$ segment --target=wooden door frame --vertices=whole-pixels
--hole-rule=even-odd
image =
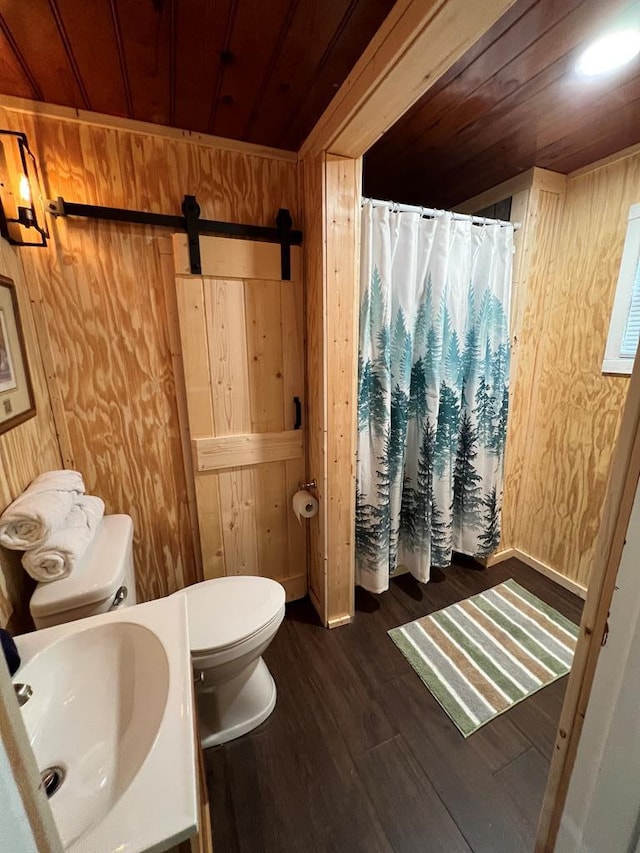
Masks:
[[[467,0],[399,0],[298,152],[304,187],[303,195],[308,399],[310,428],[308,438],[308,477],[317,481],[321,513],[310,525],[309,583],[311,598],[324,625],[335,628],[351,621],[354,613],[355,556],[355,474],[357,354],[356,340],[359,263],[359,209],[361,193],[361,158],[374,142],[504,14],[515,0],[491,0],[469,5]]]
[[[350,299],[350,320],[354,320],[357,289],[358,230],[349,221],[359,203],[357,186],[332,185],[324,179],[321,193],[305,196],[305,221],[324,222],[324,227],[305,233],[307,268],[318,280],[312,290],[315,304],[307,302],[307,316],[321,314],[324,337],[316,351],[308,353],[310,372],[320,371],[322,395],[317,411],[322,421],[314,431],[315,457],[322,461],[319,484],[326,516],[317,569],[324,573],[323,600],[315,602],[325,625],[341,624],[351,618],[354,610],[339,612],[346,599],[339,591],[354,586],[353,539],[356,509],[341,502],[354,492],[355,429],[345,429],[344,402],[339,391],[355,387],[357,355],[353,341],[327,333],[336,319],[331,313]],[[317,163],[332,155],[355,162],[512,5],[511,0],[489,0],[485,3],[469,4],[463,0],[399,0],[298,153],[303,170],[317,168]],[[640,470],[640,364],[636,361],[612,462],[597,543],[596,554],[580,628],[580,634],[560,720],[535,846],[538,853],[550,853],[554,848],[601,645]],[[342,459],[351,459],[353,464],[332,468],[328,447],[340,437]],[[340,367],[339,376],[328,371],[328,352]],[[345,293],[345,280],[344,269],[351,271],[352,294]],[[355,424],[356,412],[352,400],[350,418]],[[326,537],[326,530],[332,530],[333,542]],[[340,284],[342,302],[335,299]],[[344,405],[341,411],[335,408],[337,399]],[[339,205],[331,193],[340,192]]]

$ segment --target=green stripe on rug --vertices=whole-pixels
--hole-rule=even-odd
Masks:
[[[511,621],[498,609],[491,603],[484,598],[483,594],[471,598],[474,605],[483,612],[485,616],[507,633],[532,656],[536,658],[545,667],[557,676],[564,674],[564,664],[554,656],[550,650],[545,647],[519,626]]]
[[[563,641],[573,655],[579,627],[511,579],[465,600],[470,603],[483,620],[483,630],[474,630],[458,603],[389,631],[390,637],[426,686],[463,735],[467,737],[488,722],[542,688],[567,674],[571,664],[558,659],[551,649],[559,651],[557,643],[551,636],[548,641],[542,629],[528,625],[538,636],[534,638],[522,625],[527,625],[525,608],[533,609],[569,634]],[[509,601],[509,618],[488,599],[501,593],[501,586],[520,599],[523,603]],[[529,676],[530,690],[518,684],[508,672],[509,662],[505,655],[510,655]],[[503,710],[497,710],[492,706],[479,712],[478,687],[488,694],[494,689],[495,704],[507,704]],[[433,638],[416,643],[416,638],[426,637],[425,630],[433,632]],[[434,638],[438,638],[451,652],[446,652]],[[435,628],[429,629],[430,622],[442,633],[438,634]],[[502,694],[504,701],[496,696]]]
[[[447,634],[473,661],[479,669],[513,701],[519,701],[527,692],[514,683],[494,662],[491,657],[475,644],[469,640],[457,626],[450,613],[447,609],[436,612],[431,617]]]
[[[473,733],[479,727],[478,723],[467,714],[445,682],[437,676],[433,669],[427,665],[422,657],[400,628],[391,629],[388,633],[393,641],[408,661],[437,701],[449,716],[463,732]]]
[[[580,628],[552,607],[531,593],[520,585],[514,579],[510,579],[503,584],[515,593],[523,598],[534,607],[540,610],[549,618],[566,631],[577,640]]]

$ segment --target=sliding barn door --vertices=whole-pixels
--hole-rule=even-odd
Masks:
[[[228,575],[251,574],[274,578],[285,585],[288,601],[306,595],[307,586],[306,528],[297,521],[291,509],[291,498],[305,477],[304,427],[296,429],[297,399],[304,413],[303,301],[300,248],[291,247],[292,281],[281,281],[280,246],[269,244],[209,237],[201,237],[202,276],[190,276],[186,237],[177,234],[173,239],[177,297],[204,576],[210,578]]]

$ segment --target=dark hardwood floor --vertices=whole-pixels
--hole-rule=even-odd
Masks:
[[[358,590],[355,623],[332,631],[321,628],[308,601],[289,605],[285,621],[265,656],[278,688],[278,705],[268,721],[249,735],[205,753],[211,806],[215,853],[469,853],[517,853],[531,851],[567,678],[552,684],[464,739],[386,634],[387,630],[464,598],[512,577],[577,623],[583,602],[515,559],[486,570],[455,565],[424,586],[405,575],[393,581],[389,591],[377,597]]]

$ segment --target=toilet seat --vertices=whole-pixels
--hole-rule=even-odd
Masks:
[[[205,581],[188,587],[181,591],[187,598],[188,623],[191,652],[194,657],[200,657],[234,648],[240,645],[251,645],[250,640],[265,632],[276,620],[280,621],[284,612],[285,592],[281,584],[268,578],[253,576],[229,576]]]

